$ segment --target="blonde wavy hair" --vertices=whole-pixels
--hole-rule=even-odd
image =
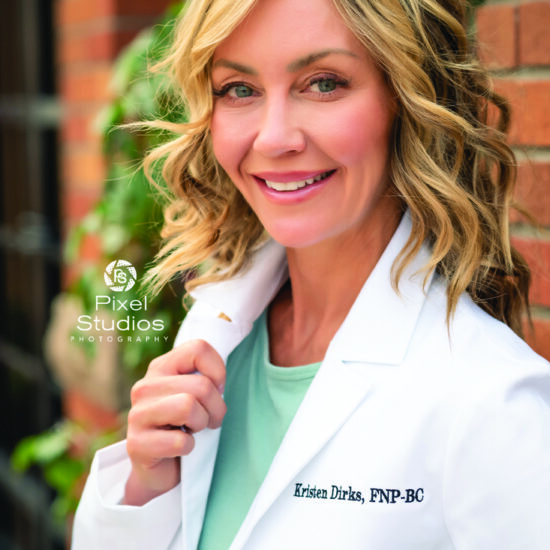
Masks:
[[[490,79],[477,58],[466,31],[466,6],[459,0],[332,0],[344,21],[381,67],[398,104],[388,177],[412,215],[413,230],[394,267],[394,284],[425,241],[430,242],[432,253],[426,272],[436,271],[447,280],[447,319],[451,318],[461,294],[466,291],[488,313],[509,325],[517,333],[522,334],[522,313],[528,312],[528,289],[531,276],[525,260],[510,246],[509,215],[516,176],[516,161],[504,138],[511,118],[507,102],[493,90]],[[176,132],[179,137],[151,152],[145,163],[150,170],[161,161],[162,172],[172,196],[165,210],[164,244],[148,277],[155,288],[206,263],[207,269],[188,281],[187,290],[201,284],[230,277],[244,268],[251,252],[267,238],[262,225],[213,156],[209,126],[213,106],[210,64],[215,49],[251,11],[257,0],[189,0],[178,25],[173,46],[162,67],[169,69],[188,111],[188,122],[180,125],[155,124]]]

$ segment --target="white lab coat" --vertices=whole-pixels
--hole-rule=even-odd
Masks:
[[[550,550],[550,367],[503,324],[484,313],[465,295],[460,301],[449,331],[445,323],[445,286],[435,276],[423,292],[423,274],[415,274],[425,263],[429,253],[424,249],[402,276],[398,294],[391,286],[391,264],[409,236],[411,221],[406,215],[335,337],[232,544],[231,550],[329,549],[408,550]],[[215,459],[219,430],[206,430],[197,435],[194,452],[182,459],[182,483],[141,508],[118,505],[130,467],[123,442],[97,453],[75,521],[73,550],[193,549],[197,546]],[[196,294],[197,301],[182,327],[177,343],[190,338],[205,338],[225,357],[249,331],[254,321],[286,278],[283,249],[271,242],[259,252],[252,268],[235,280],[203,287]],[[219,311],[233,319],[231,323],[217,318]]]

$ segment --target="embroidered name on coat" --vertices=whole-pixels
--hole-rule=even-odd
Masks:
[[[369,488],[366,492],[353,488],[350,484],[346,487],[339,485],[331,485],[330,488],[317,487],[317,485],[304,484],[300,482],[294,484],[294,490],[293,497],[298,498],[328,500],[350,501],[365,504],[365,502],[376,504],[419,503],[424,500],[424,488],[418,488],[396,489],[378,488]],[[364,492],[368,501],[366,501],[363,495]]]

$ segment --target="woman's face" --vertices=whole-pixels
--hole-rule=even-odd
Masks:
[[[251,13],[215,51],[212,67],[214,106],[211,128],[214,151],[219,162],[248,202],[272,237],[287,247],[300,248],[316,244],[326,239],[356,236],[368,231],[374,212],[389,207],[382,194],[388,185],[388,149],[395,108],[382,74],[365,49],[346,26],[330,0],[259,0]]]

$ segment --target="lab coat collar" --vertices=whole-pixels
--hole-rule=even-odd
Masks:
[[[423,285],[425,274],[422,270],[431,256],[428,247],[424,246],[403,273],[399,282],[398,292],[392,287],[391,274],[393,262],[405,245],[412,229],[412,223],[408,211],[403,217],[391,240],[359,294],[354,304],[330,345],[328,354],[334,349],[343,360],[387,364],[399,364],[404,357],[424,301]],[[232,336],[237,333],[242,338],[249,333],[254,322],[271,301],[289,276],[284,248],[273,241],[268,241],[254,256],[250,266],[245,272],[230,280],[201,286],[192,293],[197,302],[197,309],[207,307],[212,311],[209,322],[214,329],[212,317],[222,313],[231,319],[231,326],[224,331],[223,322],[216,321],[221,325],[220,338],[214,337],[212,343],[225,360],[241,339]],[[427,288],[432,277],[428,277],[426,284]]]
[[[427,277],[424,269],[430,258],[430,251],[425,244],[403,272],[396,292],[392,284],[392,268],[395,260],[407,242],[412,229],[412,222],[407,211],[392,238],[359,294],[343,323],[331,342],[327,355],[334,353],[345,361],[365,362],[392,365],[400,364],[404,358],[425,299],[425,291],[429,286],[433,273]]]
[[[255,252],[243,272],[232,278],[219,283],[204,284],[191,292],[191,296],[199,303],[205,303],[222,313],[234,323],[245,326],[251,326],[275,296],[282,285],[288,278],[288,269],[286,259],[286,253],[284,247],[272,240],[270,240]]]

